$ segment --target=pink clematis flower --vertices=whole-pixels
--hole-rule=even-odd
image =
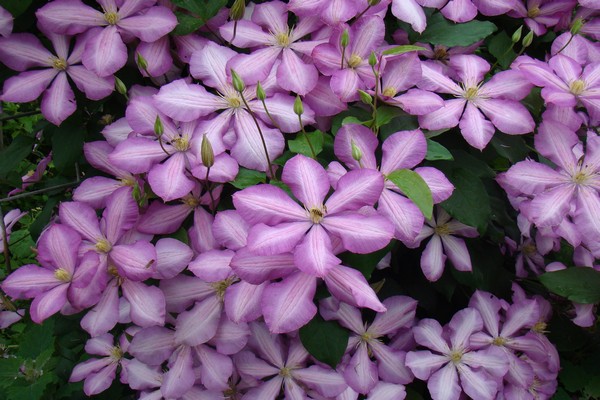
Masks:
[[[79,0],[57,0],[51,2],[38,10],[36,16],[40,25],[43,29],[54,33],[72,35],[90,31],[90,40],[86,45],[82,55],[83,65],[100,76],[110,76],[124,66],[128,58],[126,45],[123,41],[123,37],[135,37],[144,42],[153,42],[158,40],[174,29],[177,24],[177,19],[169,8],[161,6],[154,6],[157,0],[101,0],[102,12],[84,4]],[[77,18],[69,18],[65,16],[77,16]]]
[[[444,101],[446,106],[426,115],[418,116],[421,127],[432,130],[450,128],[458,125],[463,136],[470,145],[481,150],[486,147],[493,136],[496,128],[505,133],[513,135],[529,133],[535,129],[535,123],[529,112],[519,101],[529,94],[531,85],[522,72],[513,70],[499,72],[487,82],[483,83],[484,74],[490,70],[490,65],[482,58],[472,55],[456,55],[449,61],[449,65],[456,70],[461,81],[459,85],[441,73],[438,66],[426,62],[422,63],[423,80],[418,84],[422,89],[451,94],[457,98]]]
[[[546,33],[547,29],[557,24],[563,16],[571,13],[576,5],[576,0],[552,0],[548,1],[536,0],[520,0],[513,1],[514,5],[508,15],[515,18],[524,18],[525,23],[537,36],[541,36]]]
[[[31,102],[43,94],[41,105],[42,113],[46,119],[54,124],[59,125],[76,110],[75,96],[68,82],[67,76],[71,78],[79,90],[83,91],[89,99],[98,100],[108,96],[114,89],[114,77],[101,78],[88,68],[81,64],[83,49],[90,37],[83,35],[78,38],[73,49],[69,54],[71,37],[50,33],[46,33],[52,43],[56,53],[54,54],[44,48],[38,38],[28,33],[18,33],[6,38],[0,38],[0,55],[3,63],[13,70],[26,71],[5,81],[1,99],[4,101],[19,102]],[[33,67],[40,67],[43,69],[28,70]]]
[[[6,242],[10,244],[10,235],[14,226],[21,218],[27,214],[27,212],[21,212],[20,209],[13,209],[7,213],[4,217],[4,223],[6,235]],[[4,232],[0,229],[0,252],[4,252]]]

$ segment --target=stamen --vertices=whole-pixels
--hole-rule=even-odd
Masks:
[[[575,95],[580,95],[585,89],[585,83],[583,80],[579,79],[574,81],[570,84],[570,92]]]
[[[350,68],[354,68],[358,66],[362,63],[363,59],[358,55],[353,53],[347,63]]]
[[[59,281],[64,282],[70,282],[72,277],[71,278],[71,274],[69,272],[62,268],[59,268],[54,271],[54,275]]]
[[[463,352],[458,350],[457,350],[450,352],[450,359],[455,365],[460,363],[462,358]]]
[[[189,141],[187,137],[183,136],[185,137],[180,137],[176,138],[171,141],[171,145],[178,151],[183,152],[187,151],[190,147]]]
[[[98,241],[95,246],[95,247],[98,252],[107,253],[112,249],[112,245],[111,244],[108,240],[103,238],[103,239],[98,240]]]
[[[444,224],[434,228],[435,234],[439,235],[437,236],[442,236],[451,234],[451,230],[448,225],[449,224]]]
[[[535,17],[539,16],[540,12],[540,8],[536,6],[528,10],[527,16],[530,18],[535,18]]]
[[[395,88],[391,87],[388,87],[384,89],[382,93],[384,97],[385,96],[389,97],[393,97],[395,96],[397,92]]]
[[[493,345],[499,346],[503,346],[509,341],[505,338],[501,337],[496,337],[492,342]]]
[[[281,32],[277,34],[276,33],[275,37],[278,45],[282,47],[288,47],[290,43],[289,32]]]
[[[318,224],[321,222],[324,216],[324,210],[319,208],[311,208],[309,211],[310,214],[310,218],[313,223]]]
[[[476,87],[470,87],[465,90],[463,97],[467,99],[468,100],[474,100],[478,95],[478,88]]]
[[[119,20],[120,19],[118,14],[115,12],[107,12],[104,14],[104,18],[106,22],[110,25],[116,25]]]
[[[61,71],[65,71],[68,67],[67,61],[61,58],[53,58],[52,60],[52,64],[53,68],[58,70]]]

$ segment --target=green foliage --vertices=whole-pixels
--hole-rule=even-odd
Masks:
[[[342,260],[343,265],[347,265],[360,271],[364,275],[367,280],[371,278],[371,276],[377,265],[383,258],[393,248],[396,243],[395,241],[391,241],[387,246],[382,249],[372,253],[366,254],[356,254],[348,252],[341,253],[337,256]]]
[[[433,200],[431,191],[428,185],[418,173],[408,169],[399,169],[387,175],[387,179],[394,183],[405,195],[415,203],[427,219],[431,219],[433,208]]]
[[[32,0],[17,0],[19,1],[11,0],[0,0],[0,5],[12,14],[14,18],[18,17],[26,11],[32,3]]]
[[[53,158],[54,165],[60,173],[66,174],[70,173],[74,175],[74,165],[80,158],[82,154],[83,145],[86,136],[86,132],[80,115],[76,113],[61,124],[61,126],[48,125],[44,132],[51,137],[52,142]]]
[[[0,152],[0,179],[5,179],[14,168],[17,165],[29,155],[35,140],[26,136],[17,136],[9,146]]]
[[[336,321],[325,321],[318,313],[309,323],[300,329],[299,333],[302,344],[308,352],[318,360],[334,368],[338,365],[346,349],[349,337],[349,331],[343,328]]]
[[[427,139],[427,153],[425,159],[430,161],[441,160],[452,160],[454,159],[452,155],[449,150],[442,145],[430,139]]]
[[[399,55],[414,51],[425,50],[424,48],[420,46],[408,45],[403,45],[399,46],[396,46],[392,48],[384,50],[381,54],[385,56],[388,55]]]
[[[506,31],[502,31],[492,37],[488,42],[488,50],[496,59],[498,64],[504,69],[508,69],[508,68],[517,55],[513,49],[513,43]]]
[[[299,133],[295,139],[288,141],[288,146],[291,152],[298,154],[302,154],[309,157],[313,156],[310,145],[316,154],[314,155],[318,155],[323,151],[324,136],[323,132],[317,130],[317,131],[306,133],[308,134]]]
[[[237,189],[243,189],[257,184],[266,182],[266,174],[263,172],[248,169],[240,167],[238,174],[233,182],[230,183]]]
[[[173,32],[176,35],[186,35],[195,31],[199,28],[206,24],[206,22],[217,14],[219,10],[227,5],[227,0],[171,0],[172,3],[190,12],[190,14],[180,11],[176,11],[175,13],[178,19],[178,25]]]
[[[468,46],[475,43],[480,40],[484,39],[497,30],[497,27],[492,23],[488,21],[482,21],[474,20],[466,23],[456,24],[447,20],[439,13],[434,13],[428,20],[427,28],[418,39],[423,42],[442,45],[450,47],[455,46]]]
[[[600,302],[600,272],[588,267],[573,267],[562,270],[544,273],[538,277],[545,287],[552,292],[577,303],[592,304]]]

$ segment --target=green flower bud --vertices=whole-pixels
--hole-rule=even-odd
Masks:
[[[214,154],[212,146],[206,134],[204,134],[202,138],[201,147],[201,160],[204,166],[208,168],[212,167],[214,164]]]
[[[579,18],[576,18],[571,27],[570,32],[573,36],[574,35],[578,34],[585,23],[583,19]]]
[[[161,120],[159,115],[157,115],[155,120],[154,127],[154,131],[156,135],[156,136],[161,137],[164,132],[164,128]]]
[[[236,91],[241,93],[245,89],[245,85],[241,77],[232,69],[230,69],[231,73],[232,81],[233,86]]]
[[[513,43],[518,43],[521,39],[523,26],[521,25],[513,34],[511,39]]]
[[[348,46],[349,42],[349,33],[347,29],[345,29],[342,34],[340,40],[340,46],[344,48]]]
[[[369,6],[373,7],[378,5],[381,1],[382,0],[369,0],[368,2]]]
[[[368,105],[371,105],[373,100],[371,95],[364,91],[359,89],[358,92],[359,92],[359,96],[362,102]]]
[[[148,63],[146,59],[138,52],[137,55],[137,64],[140,69],[144,71],[146,71],[148,67]]]
[[[126,96],[127,94],[127,89],[125,85],[122,80],[115,76],[115,90],[120,94]]]
[[[530,31],[523,39],[522,43],[523,47],[527,47],[531,45],[533,40],[534,35],[533,31]]]
[[[246,6],[245,0],[235,0],[235,1],[230,10],[229,15],[231,20],[238,21],[242,19],[244,15]]]
[[[263,101],[266,99],[266,94],[260,82],[260,80],[257,84],[256,91],[256,96],[258,100]]]
[[[358,162],[360,162],[362,158],[362,152],[359,147],[355,144],[354,140],[351,140],[351,150],[352,158]]]
[[[294,103],[293,110],[295,114],[299,115],[299,116],[303,114],[304,112],[302,101],[299,95],[297,95],[295,100]]]
[[[372,51],[369,57],[368,61],[370,66],[373,67],[377,64],[377,58],[376,54]]]

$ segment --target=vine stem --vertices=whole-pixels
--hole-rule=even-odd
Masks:
[[[312,155],[313,160],[314,159],[316,159],[316,153],[308,136],[303,126],[302,122],[301,115],[298,115],[299,123],[304,137],[308,145]]]

